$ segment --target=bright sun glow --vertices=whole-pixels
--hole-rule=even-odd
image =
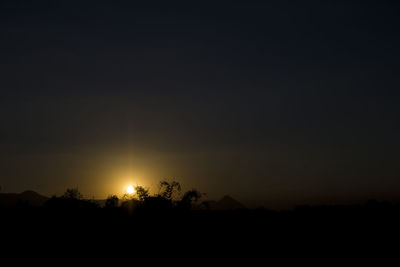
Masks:
[[[133,186],[131,185],[130,185],[126,188],[126,192],[129,194],[134,194],[135,192],[135,190]]]

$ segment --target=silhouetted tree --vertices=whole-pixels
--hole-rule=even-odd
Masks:
[[[181,189],[180,183],[175,181],[173,181],[169,182],[164,180],[165,181],[161,181],[159,187],[159,196],[160,196],[168,200],[173,200],[174,194],[176,193],[180,193]]]
[[[106,199],[105,206],[107,208],[114,208],[118,207],[118,204],[119,200],[117,196],[116,195],[112,195],[110,196]]]
[[[187,191],[183,196],[181,200],[178,202],[177,206],[182,209],[191,209],[192,207],[193,202],[195,202],[199,199],[201,198],[201,193],[198,191],[194,189]]]
[[[124,193],[121,198],[122,201],[129,201],[134,199],[134,195],[132,194]]]
[[[84,200],[82,195],[77,188],[68,188],[65,192],[61,197],[58,197],[54,196],[47,201],[46,200],[45,206],[49,208],[52,208],[62,210],[68,209],[71,210],[84,208],[87,209],[94,209],[99,207],[95,202],[88,200]]]
[[[149,190],[141,186],[136,186],[135,189],[137,195],[139,200],[142,201],[143,201],[149,197]]]
[[[65,192],[63,196],[61,197],[68,199],[75,199],[79,200],[83,198],[83,196],[78,189],[79,188],[68,188]]]

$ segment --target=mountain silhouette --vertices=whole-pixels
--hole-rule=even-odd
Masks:
[[[218,201],[209,201],[208,204],[210,209],[215,210],[229,210],[246,209],[246,207],[241,203],[230,196],[228,195],[227,195],[223,197]]]
[[[48,199],[48,197],[43,196],[34,191],[28,190],[21,193],[0,193],[0,206],[3,207],[15,207],[19,205],[26,205],[34,207],[39,207],[43,205]]]

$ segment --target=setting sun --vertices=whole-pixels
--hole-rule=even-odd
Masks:
[[[130,185],[126,188],[126,192],[129,194],[134,194],[135,192],[135,190],[133,186],[131,185]]]

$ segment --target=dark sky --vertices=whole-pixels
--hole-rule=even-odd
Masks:
[[[142,1],[76,1],[0,1],[0,184],[5,192],[19,192],[30,188],[45,195],[60,194],[68,187],[77,187],[88,197],[102,198],[112,193],[121,194],[127,183],[140,184],[156,189],[157,181],[166,178],[179,180],[187,189],[194,187],[214,198],[229,194],[249,205],[282,206],[305,202],[347,202],[364,200],[368,198],[393,199],[400,195],[399,87],[400,3],[394,0],[366,1],[275,1]]]

